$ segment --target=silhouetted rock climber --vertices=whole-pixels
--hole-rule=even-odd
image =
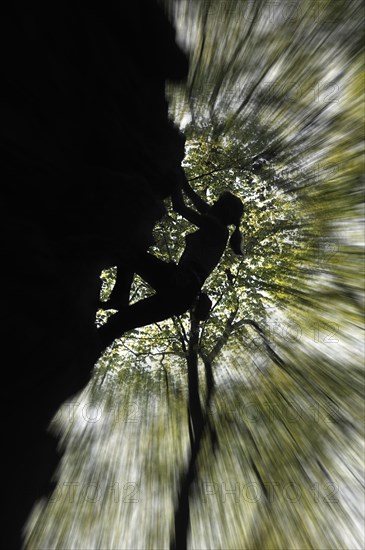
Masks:
[[[209,209],[209,205],[203,200],[198,195],[189,184],[187,180],[183,169],[180,166],[179,169],[170,174],[171,178],[170,187],[170,193],[172,200],[173,209],[193,224],[197,226],[201,223],[201,214],[207,213]],[[108,301],[100,304],[103,308],[113,308],[118,309],[129,304],[129,295],[134,271],[131,266],[124,263],[118,264],[116,256],[115,258],[117,265],[117,275],[116,282]],[[112,194],[108,207],[106,217],[113,219],[113,208],[116,198]],[[191,199],[198,212],[187,206],[184,199],[183,192]],[[121,230],[113,231],[111,235],[116,236],[116,246],[118,246],[118,237],[123,231],[128,229],[122,227]],[[109,257],[109,265],[113,265],[113,260]],[[161,217],[165,213],[164,206],[161,211]],[[117,224],[122,224],[118,218]],[[110,230],[106,233],[110,236]],[[108,251],[110,247],[104,247]],[[152,239],[149,245],[153,244]],[[124,256],[119,253],[119,257]]]
[[[209,204],[202,199],[200,197],[191,186],[186,177],[184,170],[180,167],[173,175],[173,182],[171,194],[173,209],[191,223],[199,227],[201,222],[201,214],[206,214],[210,208]],[[117,309],[128,305],[130,289],[133,279],[133,271],[126,266],[122,264],[117,266],[117,276],[115,285],[107,302],[102,302],[100,307]],[[200,293],[197,305],[196,313],[202,320],[208,316],[210,300],[204,293]],[[198,211],[194,210],[186,205],[184,198],[184,194],[189,197]]]
[[[232,225],[236,226],[230,240],[231,247],[236,254],[241,254],[241,236],[239,230],[239,225],[243,210],[243,205],[240,199],[228,192],[224,192],[214,204],[206,209],[205,214],[196,214],[194,223],[200,228],[186,237],[186,247],[177,265],[165,262],[148,253],[141,256],[134,265],[134,269],[152,288],[156,290],[156,294],[132,305],[126,305],[129,293],[124,291],[124,304],[115,315],[110,318],[108,322],[99,329],[102,346],[106,347],[112,343],[114,339],[121,336],[124,332],[181,314],[188,310],[194,303],[205,281],[218,264],[225,250],[230,235],[227,226]],[[125,276],[130,278],[122,282],[127,284],[131,282],[132,273]]]
[[[203,200],[198,195],[189,184],[187,180],[183,169],[181,167],[170,174],[171,179],[170,184],[170,193],[172,200],[173,209],[193,224],[199,226],[201,220],[198,211],[202,214],[206,213],[209,209],[209,205]],[[119,264],[116,258],[117,268],[117,276],[116,281],[108,301],[100,303],[101,307],[118,309],[129,304],[129,299],[130,289],[133,279],[133,272],[137,269],[137,265],[133,267],[124,263]],[[191,199],[198,212],[187,206],[184,199],[183,192]],[[206,305],[208,301],[203,298],[200,301],[202,307],[204,301]],[[111,209],[114,202],[115,204],[115,197],[111,197]],[[120,231],[111,233],[118,238]],[[113,217],[109,209],[106,216]],[[113,266],[113,261],[109,257],[109,264]],[[161,216],[166,212],[163,209]],[[184,136],[181,141],[185,142]],[[121,224],[119,219],[117,223]],[[153,244],[152,240],[149,244]]]

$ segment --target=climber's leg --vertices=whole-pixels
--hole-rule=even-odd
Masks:
[[[129,302],[130,291],[133,280],[134,272],[129,268],[124,266],[118,265],[117,270],[116,281],[112,291],[109,298],[107,302],[101,303],[104,308],[120,309],[120,308],[128,306]]]
[[[177,268],[176,264],[170,262],[166,262],[150,254],[146,253],[139,258],[135,266],[135,272],[143,279],[154,289],[157,291],[164,291],[168,289],[172,289],[176,285],[175,278]]]
[[[161,260],[150,254],[146,253],[141,256],[134,266],[134,272],[141,276],[151,287],[157,291],[164,290],[174,285],[174,274],[176,270],[176,265],[172,263],[168,263]],[[133,280],[134,274],[130,267],[119,265],[117,268],[117,275],[115,284],[108,301],[100,304],[105,308],[121,309],[129,304],[130,291]]]
[[[193,304],[199,291],[199,287],[193,279],[188,286],[180,287],[176,287],[174,291],[160,292],[146,299],[140,301],[128,307],[120,309],[118,313],[112,316],[105,325],[98,330],[103,348],[110,346],[114,339],[120,337],[127,331],[161,321],[176,315],[180,315],[187,311]]]

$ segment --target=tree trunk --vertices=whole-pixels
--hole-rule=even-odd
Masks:
[[[191,326],[187,359],[188,373],[188,384],[189,398],[188,411],[190,442],[190,454],[188,463],[180,477],[177,502],[175,507],[174,524],[174,531],[170,546],[171,550],[186,550],[188,536],[190,525],[190,513],[189,496],[191,488],[196,478],[196,463],[207,421],[207,416],[203,413],[199,393],[198,362],[198,349],[199,323],[191,313]]]

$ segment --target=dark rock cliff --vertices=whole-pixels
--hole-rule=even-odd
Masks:
[[[22,527],[36,499],[50,491],[50,480],[58,462],[57,441],[47,431],[48,424],[62,402],[85,386],[89,379],[99,351],[98,337],[94,322],[98,299],[101,269],[117,264],[131,266],[137,253],[146,250],[152,241],[152,228],[164,212],[162,200],[170,194],[184,153],[184,138],[168,120],[165,80],[183,80],[188,73],[187,56],[176,46],[174,30],[160,8],[150,0],[111,2],[97,8],[81,6],[79,2],[49,2],[47,8],[19,2],[0,21],[2,82],[1,123],[1,193],[4,260],[2,264],[3,321],[2,415],[4,470],[2,548],[19,548]]]

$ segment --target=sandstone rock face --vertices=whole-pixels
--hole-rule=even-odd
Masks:
[[[1,128],[1,180],[3,241],[2,288],[5,303],[3,325],[3,385],[2,414],[5,467],[3,548],[19,548],[21,529],[36,499],[49,490],[51,477],[58,462],[57,442],[47,431],[48,424],[63,401],[83,388],[88,381],[100,348],[94,322],[99,294],[101,269],[117,264],[133,265],[134,257],[151,246],[153,225],[165,213],[162,199],[170,195],[184,152],[184,138],[168,119],[164,87],[167,79],[180,80],[187,76],[188,64],[185,54],[176,46],[174,29],[160,8],[151,0],[134,0],[130,2],[111,2],[97,9],[77,2],[50,2],[48,8],[19,3],[0,22],[2,79]]]

